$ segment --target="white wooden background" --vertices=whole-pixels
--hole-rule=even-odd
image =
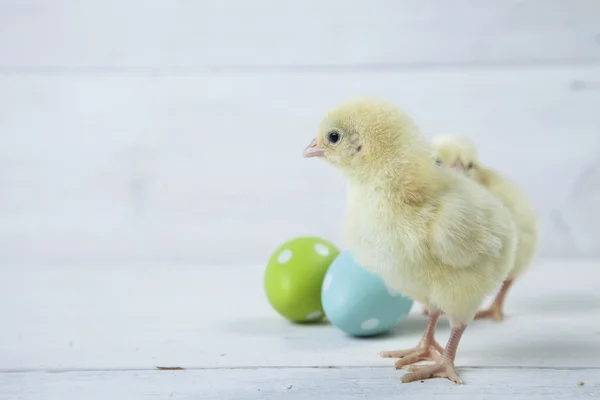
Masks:
[[[524,185],[539,208],[542,220],[541,256],[600,256],[600,39],[600,2],[596,0],[379,0],[356,2],[337,0],[276,1],[42,0],[0,0],[0,265],[163,262],[210,263],[263,262],[278,243],[301,234],[314,234],[338,242],[345,187],[338,174],[318,161],[302,159],[301,153],[326,109],[349,96],[367,94],[388,97],[411,112],[427,134],[458,132],[472,137],[481,149],[482,159]]]

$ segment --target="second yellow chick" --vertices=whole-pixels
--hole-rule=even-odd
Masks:
[[[456,135],[441,135],[433,139],[434,148],[439,163],[450,167],[466,175],[486,188],[508,208],[517,226],[518,234],[518,244],[514,264],[495,299],[491,306],[486,310],[481,311],[476,315],[475,319],[490,318],[495,321],[500,321],[504,319],[503,305],[508,291],[516,279],[520,277],[529,267],[535,254],[537,248],[539,233],[537,213],[525,193],[514,183],[496,171],[483,165],[479,160],[477,150],[473,143],[464,137]]]

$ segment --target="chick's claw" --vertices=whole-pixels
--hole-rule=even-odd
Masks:
[[[403,375],[401,380],[403,384],[419,380],[423,380],[433,378],[446,378],[457,384],[462,384],[462,381],[456,372],[454,365],[450,362],[440,362],[430,365],[418,365],[409,367],[409,372]]]

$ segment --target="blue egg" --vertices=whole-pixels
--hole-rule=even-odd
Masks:
[[[372,336],[384,333],[395,327],[410,311],[413,304],[413,300],[386,286],[381,278],[370,272],[356,263],[349,252],[343,250],[329,267],[324,279],[321,291],[321,299],[324,312],[330,323],[350,335],[355,336]]]

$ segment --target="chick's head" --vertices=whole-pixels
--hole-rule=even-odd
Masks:
[[[476,146],[466,138],[456,135],[441,135],[433,139],[433,146],[438,162],[470,177],[476,179],[478,174],[479,161]]]
[[[412,162],[417,158],[431,160],[431,149],[423,143],[419,130],[412,120],[401,110],[385,100],[369,98],[359,98],[347,101],[329,111],[320,122],[316,136],[304,151],[304,157],[319,157],[339,168],[351,176],[367,178],[386,170],[407,168],[420,165]]]

